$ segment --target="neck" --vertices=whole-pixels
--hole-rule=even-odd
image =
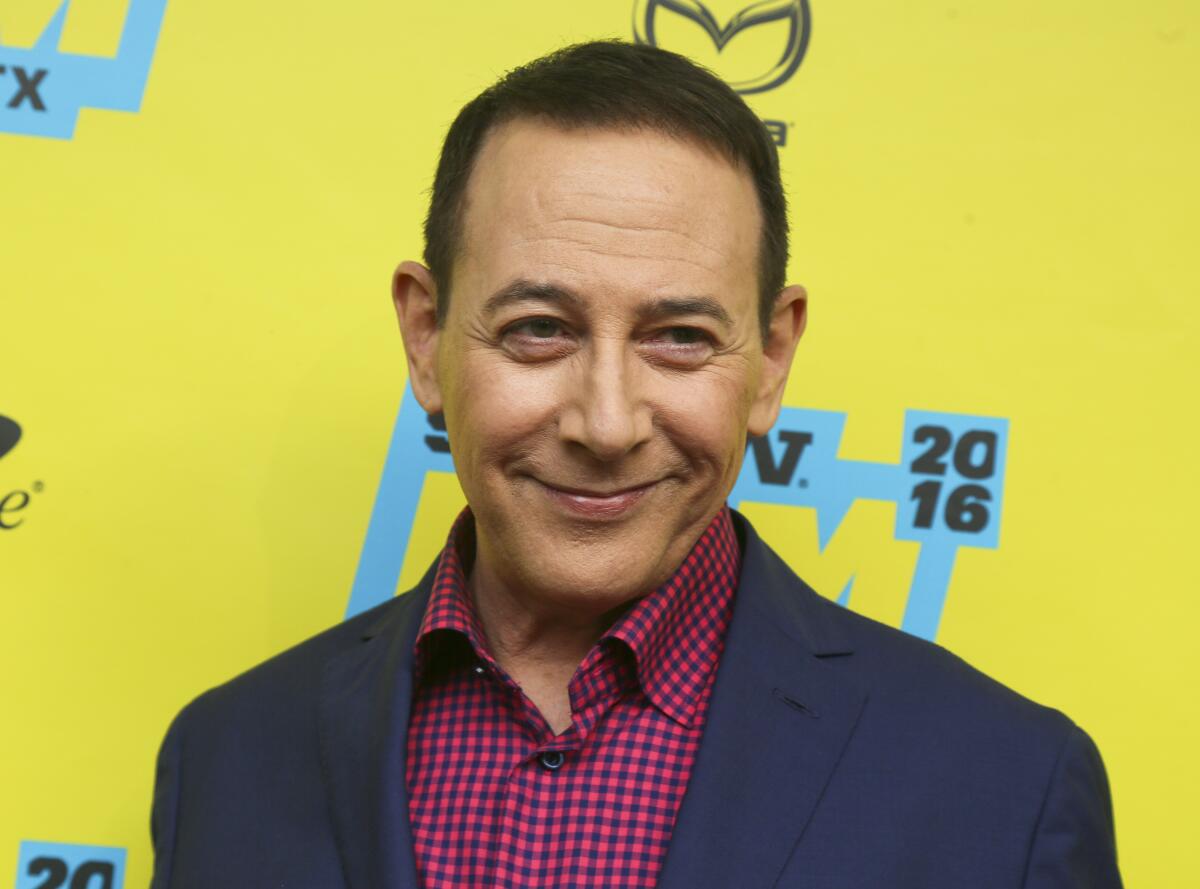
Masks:
[[[490,570],[487,559],[477,559],[467,583],[489,648],[497,662],[535,704],[555,734],[560,734],[570,726],[572,718],[568,688],[571,679],[583,659],[603,634],[634,602],[628,601],[608,610],[591,612],[576,606],[548,601],[516,588]]]
[[[488,644],[501,666],[508,668],[506,661],[517,661],[569,667],[573,672],[599,638],[633,603],[628,601],[608,610],[588,612],[576,604],[566,605],[530,595],[524,590],[515,589],[489,570],[482,559],[471,573],[469,587]]]

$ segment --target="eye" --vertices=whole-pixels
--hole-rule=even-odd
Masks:
[[[705,332],[697,328],[689,327],[671,327],[662,332],[668,341],[677,345],[691,345],[710,342],[709,337]]]
[[[538,317],[519,322],[509,327],[505,333],[516,333],[525,335],[535,339],[548,339],[553,338],[563,332],[563,326],[554,319],[546,317]]]
[[[674,326],[657,330],[642,345],[655,359],[667,365],[685,369],[702,365],[710,359],[716,345],[716,340],[711,334],[702,328],[687,326]]]
[[[515,321],[501,331],[501,341],[509,354],[518,360],[525,361],[541,361],[567,354],[576,344],[571,331],[565,323],[553,317],[547,316],[536,316]]]

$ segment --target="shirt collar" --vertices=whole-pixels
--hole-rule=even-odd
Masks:
[[[651,703],[674,721],[690,727],[703,690],[719,660],[740,570],[741,553],[728,507],[722,507],[670,578],[636,603],[600,637],[624,642],[636,658],[638,684]],[[467,588],[467,576],[474,553],[474,519],[468,506],[456,519],[439,560],[430,597],[416,641],[416,682],[420,682],[451,635],[467,641],[478,658],[496,667]]]

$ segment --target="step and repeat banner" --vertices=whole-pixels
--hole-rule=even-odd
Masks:
[[[420,226],[442,133],[461,105],[508,68],[569,42],[609,36],[676,49],[709,66],[746,96],[778,142],[793,210],[792,279],[809,287],[812,315],[776,430],[752,444],[732,498],[803,577],[843,605],[944,645],[1024,694],[1065,711],[1097,738],[1112,779],[1121,861],[1129,886],[1193,887],[1194,800],[1200,791],[1200,719],[1193,705],[1200,676],[1194,396],[1200,375],[1196,235],[1200,10],[1184,0],[1101,5],[1085,0],[766,0],[658,0],[264,3],[211,0],[4,0],[0,10],[0,871],[0,885],[28,889],[110,889],[147,884],[152,864],[148,824],[155,752],[171,716],[193,696],[329,625],[404,590],[425,571],[461,503],[443,427],[412,401],[388,289],[394,264],[421,254]]]

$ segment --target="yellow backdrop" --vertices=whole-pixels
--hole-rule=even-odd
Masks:
[[[147,823],[155,752],[168,720],[189,697],[332,623],[360,604],[417,578],[462,498],[438,453],[397,420],[406,378],[387,286],[395,262],[420,254],[419,227],[441,135],[458,107],[507,68],[567,42],[603,36],[650,39],[711,65],[728,81],[763,88],[747,97],[779,136],[794,225],[793,278],[809,286],[812,320],[787,392],[788,425],[757,458],[738,499],[765,535],[820,591],[860,611],[935,639],[1023,693],[1064,710],[1097,738],[1113,782],[1121,863],[1129,886],[1191,887],[1200,742],[1196,527],[1197,241],[1200,6],[1181,0],[1099,5],[1089,0],[778,2],[781,17],[720,31],[749,0],[705,0],[717,30],[649,2],[266,3],[165,0],[76,0],[57,18],[58,0],[5,0],[0,15],[0,445],[0,885],[56,887],[92,870],[87,887],[145,886],[152,866]],[[945,464],[970,432],[978,433],[941,491],[914,495],[922,454],[947,436]],[[983,476],[985,527],[946,501],[952,484]],[[409,541],[392,533],[417,511],[419,531]],[[788,444],[806,447],[787,473]]]

